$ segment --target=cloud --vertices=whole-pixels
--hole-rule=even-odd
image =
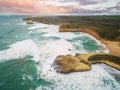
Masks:
[[[107,13],[105,14],[112,15],[120,15],[120,2],[118,2],[115,6],[111,7],[107,7],[106,10],[107,8]]]
[[[116,7],[119,11],[120,9],[120,2],[118,2]]]
[[[38,14],[55,14],[60,13],[64,13],[67,11],[63,8],[65,7],[62,7],[53,5],[40,2],[38,1],[40,0],[0,0],[0,12],[11,12],[16,13],[31,14],[35,14],[33,13]]]
[[[79,1],[81,5],[85,5],[96,4],[98,3],[98,1],[92,0],[76,0]]]
[[[83,15],[89,15],[98,14],[102,14],[108,12],[108,9],[106,8],[100,7],[98,8],[90,9],[78,8],[74,8],[70,10],[69,11],[68,13],[78,14]]]
[[[106,3],[109,1],[107,0],[100,0],[102,1],[98,0],[0,0],[0,13],[6,13],[23,14],[38,14],[36,15],[42,14],[46,15],[47,14],[79,14],[86,15],[91,14],[89,15],[98,14],[102,14],[106,13],[107,14],[111,14],[113,12],[119,14],[120,10],[120,2],[118,2],[116,6],[111,7],[107,7],[106,8],[107,4],[104,5],[99,3]]]
[[[60,0],[60,2],[77,2],[81,5],[89,5],[94,4],[107,2],[109,0]]]
[[[63,3],[67,2],[65,3],[70,2],[76,2],[80,4],[81,5],[85,5],[94,4],[98,3],[98,0],[97,1],[95,0],[59,0],[59,2],[65,2]],[[58,0],[53,0],[56,1]]]

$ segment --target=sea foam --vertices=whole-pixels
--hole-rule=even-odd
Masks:
[[[8,46],[10,47],[6,50],[0,51],[0,61],[3,60],[1,61],[6,60],[19,58],[22,58],[28,55],[29,55],[33,56],[35,60],[37,60],[39,55],[39,51],[38,48],[35,43],[31,40],[22,40],[24,41],[20,41],[15,43],[11,45]]]
[[[67,74],[63,74],[57,73],[52,69],[50,64],[54,61],[52,58],[47,55],[46,55],[42,58],[42,62],[40,63],[43,65],[38,67],[40,72],[38,73],[40,73],[40,77],[45,80],[49,82],[54,83],[54,84],[51,89],[50,86],[46,87],[39,86],[37,89],[37,90],[41,90],[41,88],[46,88],[48,90],[53,90],[53,87],[56,90],[95,90],[93,89],[98,90],[119,90],[120,88],[119,84],[116,81],[107,71],[108,70],[104,69],[102,65],[92,65],[92,69],[91,71],[81,72],[75,72]]]
[[[120,87],[118,83],[116,81],[107,71],[103,66],[104,65],[93,65],[91,71],[83,72],[77,72],[68,74],[64,74],[56,73],[52,67],[52,63],[53,63],[56,56],[58,55],[75,54],[76,52],[81,52],[88,53],[82,46],[81,42],[74,42],[77,44],[82,47],[80,48],[82,49],[76,50],[75,52],[74,47],[71,42],[70,42],[66,39],[71,39],[77,37],[81,37],[85,36],[88,37],[96,42],[96,44],[97,44],[103,48],[101,51],[106,53],[108,52],[108,49],[99,41],[93,37],[87,34],[81,33],[76,35],[76,34],[68,32],[64,33],[60,33],[56,30],[58,30],[58,27],[51,26],[47,29],[47,34],[45,34],[42,36],[49,37],[50,37],[52,33],[52,36],[57,36],[61,39],[60,40],[54,41],[49,41],[45,42],[45,44],[39,47],[40,55],[40,66],[38,63],[38,73],[39,73],[41,78],[49,82],[53,83],[53,85],[51,86],[40,86],[35,90],[40,90],[44,89],[49,90],[95,90],[115,90],[120,89]],[[46,30],[40,29],[41,32],[43,32]],[[100,52],[100,51],[99,49],[98,52]],[[53,29],[51,28],[53,27]]]
[[[51,88],[53,88],[56,90],[95,90],[93,89],[98,90],[119,90],[120,88],[119,84],[115,81],[115,79],[101,66],[103,65],[94,65],[92,66],[92,70],[90,71],[82,72],[78,72],[66,74],[60,74],[53,71],[55,70],[50,70],[50,68],[48,62],[50,61],[46,60],[48,61],[43,61],[45,62],[41,64],[44,66],[41,67],[41,71],[43,68],[43,72],[41,72],[41,77],[45,80],[49,82],[55,83],[53,84],[55,85]],[[46,86],[46,87],[39,86],[37,89],[37,90],[41,90],[41,88],[46,88],[47,90],[54,90],[52,89],[51,89],[49,85],[49,87]],[[48,66],[49,68],[49,69],[47,68]],[[49,59],[51,58],[46,58]]]
[[[53,57],[54,58],[58,55],[62,55],[71,54],[72,52],[68,50],[71,49],[72,51],[73,48],[71,44],[67,41],[63,39],[60,39],[60,40],[49,42],[45,45],[41,46],[39,49],[42,54],[48,54],[48,55]]]
[[[53,29],[55,27],[51,27],[55,25],[49,25],[41,23],[36,23],[34,24],[30,27],[27,29],[31,30],[40,29],[52,28]]]

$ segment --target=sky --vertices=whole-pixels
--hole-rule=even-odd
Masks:
[[[21,14],[19,15],[27,15],[25,14],[30,15],[28,14],[33,15],[61,15],[59,14],[64,15],[62,14],[71,15],[120,15],[120,0],[0,0],[0,15],[9,15],[13,14],[17,15]]]

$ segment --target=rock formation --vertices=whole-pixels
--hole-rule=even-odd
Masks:
[[[33,22],[31,21],[27,21],[26,24],[33,24]]]
[[[120,70],[120,57],[107,54],[101,53],[97,53],[81,54],[77,53],[75,56],[69,55],[65,55],[67,56],[61,55],[57,56],[55,60],[53,65],[55,70],[58,72],[65,73],[75,72],[82,71],[86,71],[91,70],[91,64],[98,63],[103,63],[108,65],[119,70]]]
[[[61,55],[60,55],[57,57],[56,58],[53,65],[54,65],[54,69],[58,72],[68,73],[73,71],[77,71],[75,72],[80,71],[86,71],[91,69],[91,66],[89,62],[83,60],[78,58],[71,55],[65,55],[67,56]]]

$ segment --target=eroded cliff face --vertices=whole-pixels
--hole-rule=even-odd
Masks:
[[[107,54],[103,53],[96,53],[82,54],[78,53],[74,56],[70,55],[65,55],[67,56],[61,55],[57,56],[53,64],[54,68],[57,72],[67,73],[74,72],[84,71],[88,71],[92,69],[91,66],[92,64],[99,63],[103,63],[108,65],[119,70],[120,70],[120,57]]]
[[[83,32],[89,34],[98,39],[102,39],[94,29],[83,27],[79,28],[81,27],[75,28],[63,27],[59,27],[59,32]]]

